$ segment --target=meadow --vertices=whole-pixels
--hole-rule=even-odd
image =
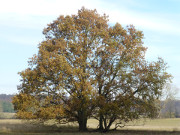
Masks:
[[[115,131],[111,131],[107,133],[98,133],[93,131],[97,126],[97,121],[91,118],[88,122],[88,127],[90,130],[89,132],[83,133],[78,132],[77,123],[71,123],[64,125],[55,125],[51,123],[53,122],[49,122],[44,125],[38,124],[34,124],[27,122],[29,121],[24,121],[16,119],[0,119],[0,135],[100,135],[104,134],[111,135],[169,135],[171,134],[176,135],[180,135],[180,118],[175,118],[171,119],[157,119],[151,120],[147,119],[144,126],[143,123],[145,122],[140,121],[135,122],[137,123],[128,123],[128,126],[123,128],[119,128],[119,129]]]

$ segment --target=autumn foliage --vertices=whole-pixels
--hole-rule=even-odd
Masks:
[[[143,33],[131,25],[124,28],[118,23],[113,26],[108,24],[108,16],[98,14],[96,10],[90,10],[82,8],[77,15],[65,16],[61,16],[51,23],[42,31],[45,36],[45,40],[40,43],[38,54],[33,56],[29,62],[29,67],[23,71],[19,73],[21,77],[21,84],[18,88],[20,93],[14,97],[13,102],[19,118],[30,119],[37,119],[42,120],[55,119],[62,123],[64,122],[77,121],[79,125],[79,130],[83,131],[87,130],[87,120],[91,117],[95,118],[99,120],[99,125],[98,129],[101,131],[108,131],[113,123],[122,122],[126,122],[143,117],[155,117],[158,109],[156,103],[155,104],[161,94],[162,86],[169,80],[170,76],[166,71],[166,65],[163,60],[159,58],[157,62],[148,62],[145,58],[145,53],[147,48],[142,45]]]

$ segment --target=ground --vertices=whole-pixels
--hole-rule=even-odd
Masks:
[[[91,130],[90,132],[84,133],[79,133],[78,130],[77,125],[76,123],[64,125],[60,125],[59,127],[52,125],[50,122],[45,125],[41,125],[31,124],[29,122],[16,119],[1,119],[0,122],[0,135],[41,135],[39,134],[46,135],[92,135],[102,135],[102,133],[93,132],[92,129],[97,127],[97,121],[91,118],[88,122],[88,126]],[[120,128],[116,131],[112,131],[105,134],[110,135],[169,135],[171,134],[176,135],[180,135],[180,120],[179,118],[176,118],[172,119],[159,119],[151,120],[147,119],[145,123],[145,125],[143,125],[144,121],[140,121],[132,123],[129,123],[127,127],[123,128]]]

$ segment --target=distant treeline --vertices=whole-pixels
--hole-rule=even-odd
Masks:
[[[12,102],[11,104],[12,98],[14,95],[12,95],[0,94],[0,112],[6,112],[13,113],[14,112],[14,108]]]
[[[159,117],[162,118],[180,118],[180,100],[171,99],[167,99],[167,100],[161,102],[161,108]]]
[[[12,97],[15,96],[10,94],[11,95],[1,94],[0,95],[0,101],[6,101],[11,102],[12,101]]]

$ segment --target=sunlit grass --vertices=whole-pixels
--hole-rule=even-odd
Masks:
[[[3,119],[10,119],[15,118],[15,113],[1,112],[0,113],[0,118]]]
[[[148,119],[145,121],[145,125],[143,126],[140,124],[139,126],[138,123],[134,126],[128,126],[122,129],[125,130],[123,129],[132,130],[144,130],[159,131],[180,131],[180,119],[178,118],[173,118],[171,119],[156,119],[152,120]]]

